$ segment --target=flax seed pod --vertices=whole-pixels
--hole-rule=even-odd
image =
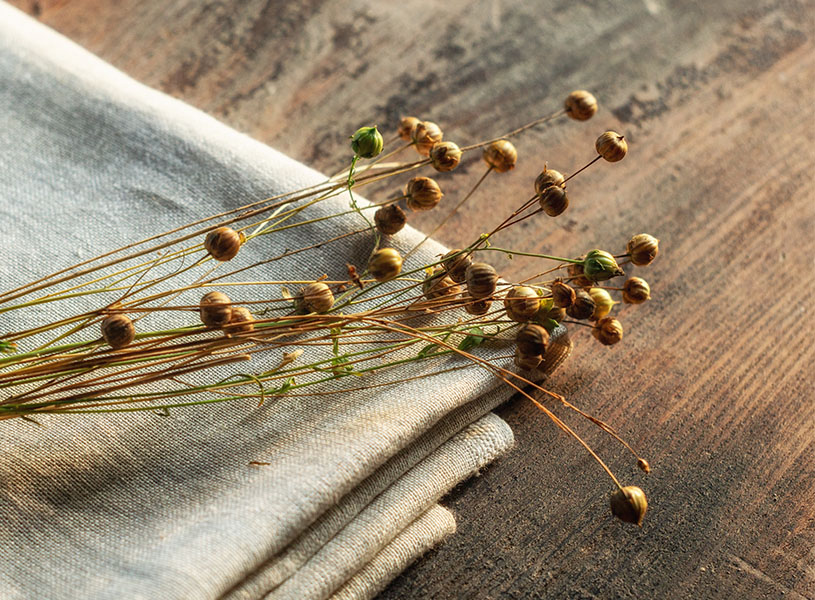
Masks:
[[[443,267],[437,266],[432,273],[425,278],[423,285],[423,293],[428,300],[433,300],[445,297],[454,297],[460,293],[461,289],[447,274]]]
[[[618,133],[611,131],[607,131],[597,138],[596,143],[596,150],[607,162],[616,162],[622,160],[627,153],[628,145],[623,136]]]
[[[587,253],[583,262],[583,275],[592,282],[604,281],[625,274],[616,261],[613,255],[608,252],[598,249],[594,249]]]
[[[423,156],[428,157],[431,149],[435,143],[442,141],[443,137],[443,133],[441,129],[436,123],[429,121],[420,121],[414,127],[412,133],[412,140],[418,153]]]
[[[569,200],[564,188],[559,186],[550,186],[542,192],[539,198],[539,205],[546,214],[551,217],[556,217],[565,212],[569,205]]]
[[[442,263],[448,274],[452,280],[458,283],[463,283],[466,279],[466,270],[472,263],[472,259],[470,255],[465,253],[460,249],[454,249],[445,254],[442,258]]]
[[[654,260],[658,253],[658,248],[659,240],[648,234],[643,233],[633,236],[626,246],[632,263],[638,266],[647,266]]]
[[[433,145],[430,151],[429,157],[430,157],[432,166],[439,172],[448,172],[454,170],[458,165],[461,159],[462,153],[458,145],[449,141],[441,141]]]
[[[609,314],[615,303],[608,291],[602,288],[597,287],[593,287],[588,291],[595,303],[595,308],[589,319],[594,321],[598,321]]]
[[[536,370],[544,358],[540,355],[525,355],[516,348],[514,360],[514,364],[520,369],[529,371]]]
[[[621,324],[616,318],[610,317],[604,317],[598,321],[592,331],[594,337],[600,341],[604,345],[613,345],[621,341],[623,337],[623,328]]]
[[[543,171],[538,176],[535,181],[535,190],[537,194],[540,194],[550,187],[555,186],[561,186],[565,183],[565,178],[560,172],[553,169],[549,169],[545,164]]]
[[[368,266],[368,270],[375,279],[380,282],[389,280],[398,276],[401,271],[403,259],[397,250],[390,248],[382,248],[373,254],[370,259]]]
[[[232,334],[245,333],[251,333],[254,329],[254,319],[248,308],[239,306],[233,306],[231,317],[229,323],[225,328],[225,330]]]
[[[552,298],[554,306],[560,308],[567,308],[574,302],[575,296],[575,290],[570,286],[561,281],[555,281],[551,287]]]
[[[135,338],[135,328],[130,318],[123,314],[112,314],[101,321],[101,332],[105,341],[114,349],[119,349],[127,346],[131,344]]]
[[[443,194],[437,182],[429,177],[413,177],[406,185],[404,192],[407,199],[407,207],[416,212],[430,210],[437,206],[442,198]]]
[[[418,118],[410,116],[406,116],[401,118],[397,131],[400,138],[405,141],[411,141],[413,133],[418,123],[420,122]]]
[[[519,328],[516,334],[516,344],[518,349],[523,355],[530,356],[541,356],[545,353],[547,345],[549,341],[549,333],[541,326],[537,324],[529,323]]]
[[[496,289],[498,277],[494,268],[486,263],[474,262],[467,267],[465,278],[468,290],[471,296],[476,299],[482,299],[491,296]]]
[[[464,305],[464,310],[469,314],[476,316],[480,316],[486,314],[491,307],[492,301],[487,299],[476,300],[468,296]]]
[[[507,140],[497,140],[486,146],[482,155],[485,162],[496,171],[501,173],[506,172],[514,168],[517,161],[517,149]]]
[[[640,304],[650,299],[650,288],[648,284],[645,280],[638,277],[632,277],[627,280],[624,285],[622,295],[624,302],[630,304]]]
[[[575,299],[572,304],[566,310],[567,315],[577,320],[589,319],[593,313],[595,309],[594,301],[589,293],[582,289],[580,289],[575,291]]]
[[[511,288],[507,293],[503,302],[507,315],[511,320],[522,323],[530,320],[537,314],[541,306],[541,297],[537,294],[536,290],[527,286],[518,285]]]
[[[406,213],[397,204],[389,204],[378,209],[374,215],[374,220],[376,227],[380,233],[387,235],[393,235],[399,232],[405,226],[407,219]]]
[[[208,253],[215,259],[219,261],[229,261],[237,255],[244,240],[244,236],[231,228],[227,227],[219,227],[209,232],[206,236],[204,246]]]
[[[298,313],[303,314],[328,312],[333,307],[334,301],[334,296],[329,286],[321,282],[314,282],[303,287],[298,293],[295,299],[295,306]]]
[[[598,106],[597,100],[590,92],[583,90],[576,90],[569,94],[564,104],[564,107],[568,116],[576,120],[584,121],[589,119],[596,113]]]
[[[202,322],[209,327],[222,327],[230,322],[232,314],[232,308],[229,297],[224,293],[217,291],[212,291],[203,296],[200,302],[199,311]]]
[[[627,486],[617,490],[611,495],[610,502],[611,511],[613,515],[624,522],[636,524],[641,527],[641,525],[647,510],[647,499],[642,489],[635,486]]]

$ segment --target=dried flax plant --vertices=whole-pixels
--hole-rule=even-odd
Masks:
[[[623,325],[611,314],[616,303],[610,292],[619,292],[624,303],[639,304],[651,298],[648,283],[639,277],[628,278],[620,288],[606,283],[625,274],[621,265],[648,266],[658,253],[658,241],[648,233],[634,236],[619,254],[592,248],[577,259],[492,246],[492,236],[530,218],[557,217],[568,208],[567,182],[600,160],[616,163],[628,153],[624,136],[608,131],[597,137],[595,157],[568,176],[546,166],[534,182],[534,194],[467,247],[453,250],[426,265],[409,258],[463,206],[489,175],[513,170],[518,152],[509,139],[537,125],[568,116],[577,121],[588,121],[597,111],[596,99],[585,90],[569,94],[563,109],[496,138],[464,147],[446,140],[439,125],[412,117],[403,117],[393,141],[403,141],[395,150],[383,154],[384,141],[376,127],[362,127],[351,137],[351,167],[320,184],[272,197],[180,226],[63,269],[13,290],[0,290],[0,314],[21,315],[46,305],[62,318],[0,335],[0,419],[22,418],[36,423],[41,414],[151,411],[167,416],[173,408],[249,399],[260,405],[283,395],[324,397],[394,384],[453,370],[484,369],[526,398],[592,455],[617,485],[610,502],[614,516],[640,526],[648,504],[641,488],[621,485],[607,465],[571,427],[541,402],[548,397],[591,421],[630,450],[645,473],[651,469],[611,427],[537,384],[557,345],[560,359],[570,346],[566,325],[586,326],[602,345],[615,345],[623,339]],[[444,194],[435,179],[413,173],[427,166],[444,173],[455,169],[464,153],[481,151],[487,170],[423,240],[403,256],[387,243],[406,225],[407,212],[438,209]],[[339,279],[312,272],[297,281],[255,280],[250,276],[278,260],[328,246],[351,236],[364,240],[371,248],[366,265],[349,265]],[[345,215],[359,215],[359,228],[240,267],[228,268],[244,246],[276,233]],[[489,263],[491,252],[534,257],[546,265],[522,281],[504,281]],[[353,193],[369,184],[404,175],[410,177],[399,197],[370,205],[358,206]],[[348,193],[348,210],[310,218],[309,208],[327,199]],[[483,356],[482,348],[510,348],[518,372],[503,368]],[[412,147],[421,155],[417,161],[393,162],[397,155]],[[387,380],[366,386],[366,374],[387,373]],[[427,366],[406,377],[400,375],[407,364]],[[79,299],[97,306],[89,310],[75,310]]]

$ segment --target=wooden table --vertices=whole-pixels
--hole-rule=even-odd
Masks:
[[[528,221],[507,244],[574,256],[592,247],[622,248],[630,235],[647,230],[661,239],[661,256],[643,276],[652,282],[654,299],[643,307],[619,311],[627,327],[625,342],[608,350],[581,334],[574,357],[548,384],[576,404],[603,416],[650,459],[654,472],[645,479],[615,443],[581,423],[579,427],[625,481],[644,486],[652,504],[643,530],[627,527],[605,515],[609,484],[592,460],[525,401],[513,401],[499,411],[516,432],[517,449],[446,499],[459,521],[459,533],[396,579],[383,598],[664,598],[815,598],[815,396],[812,383],[815,232],[814,2],[721,0],[714,2],[532,2],[404,0],[398,3],[120,0],[12,0],[17,5],[141,81],[181,98],[320,170],[340,167],[350,131],[373,121],[389,132],[404,113],[441,122],[450,138],[465,144],[501,133],[558,108],[571,89],[590,88],[601,101],[601,111],[587,124],[565,120],[518,137],[519,165],[511,175],[491,177],[468,208],[437,236],[452,247],[465,244],[527,196],[542,164],[570,172],[592,157],[594,138],[607,128],[624,132],[632,152],[621,164],[597,164],[570,184],[572,206],[560,219]],[[443,181],[449,198],[459,198],[484,168],[476,156],[461,166],[468,176]],[[507,277],[531,272],[535,260],[497,261]],[[429,231],[441,216],[435,212],[410,221]],[[384,187],[369,196],[387,198]]]

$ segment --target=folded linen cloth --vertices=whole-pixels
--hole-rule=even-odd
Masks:
[[[20,420],[0,421],[0,598],[159,598],[370,597],[427,547],[453,530],[448,515],[432,504],[451,487],[505,451],[513,443],[510,429],[485,413],[510,395],[494,376],[476,367],[392,386],[322,398],[284,398],[257,409],[255,401],[178,409],[167,419],[149,413],[41,416],[42,428]],[[326,180],[324,176],[231,129],[187,105],[141,85],[15,9],[0,2],[0,224],[6,250],[0,263],[0,291],[11,289],[60,268],[183,223]],[[268,279],[291,280],[343,273],[347,261],[363,264],[370,246],[350,238],[268,266]],[[247,245],[237,260],[246,265],[291,248],[360,228],[358,217],[351,215],[305,226]],[[339,197],[315,205],[308,214],[317,218],[347,208],[348,198]],[[418,267],[446,249],[428,241],[409,263]],[[101,306],[109,300],[84,296],[66,305],[73,313]],[[42,304],[25,313],[32,323],[54,320],[54,307]],[[412,248],[423,236],[407,228],[394,239],[398,249]],[[0,315],[0,333],[22,329],[7,313]],[[485,350],[485,357],[508,368],[504,350]],[[550,362],[553,368],[569,351],[565,341]]]

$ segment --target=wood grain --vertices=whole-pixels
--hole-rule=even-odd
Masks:
[[[570,173],[592,156],[593,138],[606,129],[621,129],[631,142],[631,155],[618,165],[597,164],[570,184],[572,206],[559,220],[529,220],[505,242],[515,247],[576,255],[592,247],[622,248],[629,236],[646,230],[660,238],[662,253],[655,265],[639,273],[652,282],[654,300],[641,308],[622,307],[627,339],[614,349],[600,348],[588,335],[578,336],[575,356],[552,380],[549,387],[606,419],[649,458],[655,471],[645,479],[615,444],[583,424],[579,427],[625,481],[645,487],[652,505],[643,530],[625,527],[605,515],[609,486],[594,463],[528,404],[514,400],[500,411],[516,431],[517,449],[479,477],[461,486],[447,501],[458,517],[459,533],[404,573],[383,594],[382,598],[779,598],[815,598],[815,408],[812,309],[815,244],[814,3],[801,1],[637,2],[530,2],[405,0],[397,3],[123,0],[12,1],[144,83],[181,98],[317,168],[333,171],[344,162],[348,132],[372,121],[391,131],[401,114],[413,114],[442,123],[448,138],[465,144],[500,133],[560,107],[565,94],[578,87],[593,90],[602,110],[587,124],[563,120],[518,138],[519,166],[511,175],[491,176],[471,204],[437,236],[452,247],[464,244],[531,193],[533,179],[544,164]],[[484,169],[478,157],[467,157],[461,168],[468,176],[441,179],[448,198],[460,197]],[[510,278],[536,268],[534,261],[517,258],[495,263]],[[434,212],[410,221],[429,231],[442,215]],[[370,196],[383,199],[396,190],[383,186]]]

